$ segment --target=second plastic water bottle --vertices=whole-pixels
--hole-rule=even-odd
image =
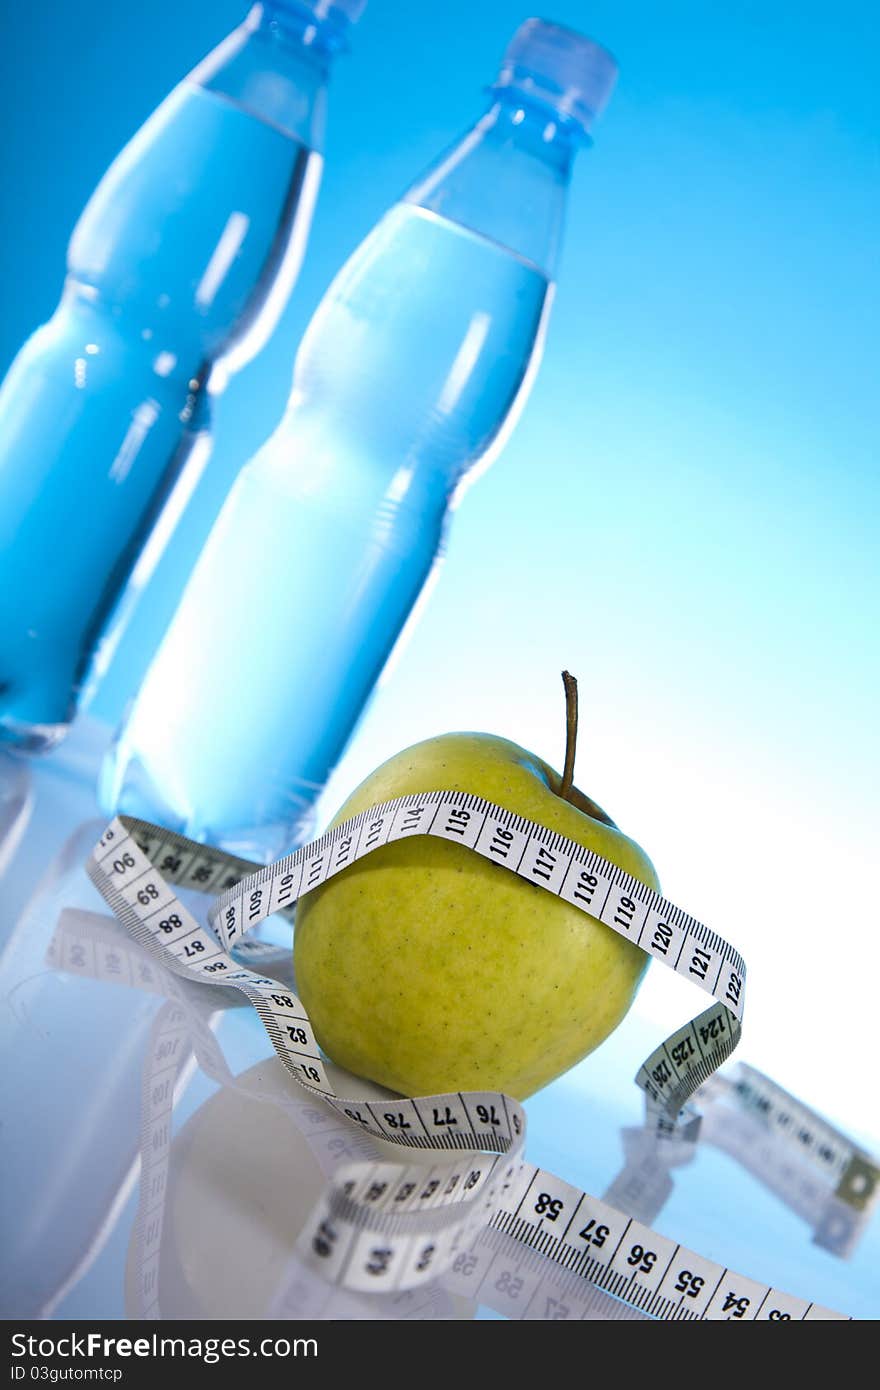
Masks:
[[[466,476],[496,453],[526,395],[541,353],[572,157],[612,87],[617,68],[605,50],[565,30],[533,19],[520,28],[508,49],[486,114],[379,223],[335,279],[307,330],[297,357],[290,406],[282,423],[236,481],[104,771],[103,802],[257,859],[278,855],[308,837],[314,803],[442,549],[444,526]]]

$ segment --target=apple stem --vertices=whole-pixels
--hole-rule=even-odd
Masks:
[[[566,704],[566,744],[564,765],[559,795],[564,799],[571,800],[570,794],[572,790],[578,726],[578,691],[576,678],[565,669],[562,673]]]

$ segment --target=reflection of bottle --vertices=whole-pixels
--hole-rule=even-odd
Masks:
[[[135,1184],[139,1146],[141,1057],[158,1004],[154,995],[110,988],[89,976],[87,953],[75,946],[63,960],[46,950],[60,911],[77,903],[100,904],[82,866],[101,826],[88,822],[77,830],[50,864],[0,957],[0,1049],[6,1062],[0,1075],[0,1113],[9,1118],[3,1138],[3,1180],[0,1184],[0,1229],[3,1233],[3,1258],[0,1267],[0,1318],[51,1317],[56,1306],[106,1240],[115,1218]]]
[[[104,802],[258,859],[288,849],[308,836],[314,803],[436,561],[448,515],[468,477],[497,450],[526,395],[540,356],[572,158],[613,83],[617,68],[605,50],[560,28],[531,19],[515,34],[485,115],[379,223],[333,282],[307,331],[297,358],[289,413],[240,476],[221,513],[104,773]]]
[[[0,739],[32,749],[50,745],[65,732],[99,632],[186,458],[190,460],[189,485],[207,457],[208,422],[204,388],[210,375],[212,391],[261,347],[281,311],[298,269],[319,177],[325,90],[330,59],[365,0],[267,0],[171,93],[110,167],[77,224],[69,249],[66,286],[57,312],[21,349],[0,392]]]
[[[30,769],[22,761],[0,753],[0,876],[4,873],[14,855],[28,822],[33,803],[33,797],[30,784]]]

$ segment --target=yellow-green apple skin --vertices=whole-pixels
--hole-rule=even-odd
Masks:
[[[648,955],[595,918],[464,846],[420,834],[376,849],[300,900],[296,916],[294,957],[297,986],[322,1049],[337,1064],[405,1096],[467,1090],[499,1090],[522,1100],[567,1070],[599,1045],[626,1015],[648,963]],[[353,793],[334,818],[335,825],[377,804],[412,793],[445,790],[470,792],[559,833],[606,858],[655,891],[660,886],[649,857],[586,796],[572,788],[570,801],[558,795],[561,779],[551,767],[511,741],[486,733],[449,733],[412,746],[383,763]]]

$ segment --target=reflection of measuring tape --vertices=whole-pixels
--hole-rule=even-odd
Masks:
[[[145,1068],[142,1084],[142,1117],[140,1195],[136,1227],[139,1279],[137,1292],[139,1320],[150,1320],[159,1316],[158,1293],[158,1266],[163,1227],[165,1196],[171,1140],[171,1115],[178,1086],[193,1060],[193,1052],[184,1022],[184,1011],[176,1004],[165,1004],[154,1022],[148,1046],[149,1067]]]
[[[413,1287],[431,1280],[487,1221],[655,1318],[806,1320],[841,1316],[708,1261],[568,1184],[521,1161],[526,1118],[518,1103],[498,1093],[464,1093],[373,1102],[342,1099],[333,1093],[302,1003],[273,980],[240,968],[228,951],[246,931],[388,841],[424,833],[463,844],[596,917],[714,997],[714,1005],[663,1043],[641,1067],[636,1079],[666,1125],[736,1046],[744,1001],[745,967],[739,954],[717,935],[609,862],[553,832],[470,794],[434,792],[400,798],[364,812],[272,866],[259,870],[226,891],[208,914],[218,936],[202,927],[178,900],[163,875],[182,885],[213,887],[228,871],[241,872],[240,862],[143,822],[114,819],[94,851],[87,870],[122,923],[174,971],[213,984],[233,985],[253,1002],[281,1059],[297,1079],[371,1134],[399,1145],[439,1151],[436,1168],[364,1163],[342,1172],[305,1232],[304,1247],[328,1279],[350,1288],[380,1290]],[[458,1162],[442,1156],[455,1149],[469,1152]]]
[[[195,1059],[203,1074],[224,1090],[239,1093],[249,1105],[259,1101],[282,1111],[304,1137],[326,1179],[342,1162],[376,1160],[380,1151],[371,1137],[327,1105],[324,1099],[280,1084],[281,1077],[254,1086],[233,1075],[213,1030],[221,1012],[236,1004],[229,991],[210,988],[172,972],[125,933],[115,920],[88,911],[64,909],[47,950],[47,964],[64,972],[168,997],[154,1020],[143,1058],[141,1093],[140,1194],[134,1233],[131,1298],[138,1319],[160,1319],[162,1249],[167,1233],[166,1209],[172,1176],[173,1112]],[[452,1316],[449,1295],[439,1283],[370,1299],[330,1285],[311,1271],[294,1255],[288,1262],[266,1315],[272,1318],[363,1317],[434,1319]],[[245,942],[243,953],[256,958],[286,986],[292,977],[291,951],[259,942]],[[172,1291],[171,1306],[181,1315]]]
[[[877,1192],[880,1173],[870,1156],[814,1112],[765,1075],[741,1063],[733,1087],[739,1105],[757,1118],[771,1135],[790,1138],[800,1157],[814,1168],[830,1183],[835,1184],[834,1197],[858,1212],[866,1211]]]
[[[880,1173],[869,1155],[766,1076],[741,1062],[717,1076],[699,1092],[700,1112],[666,1133],[647,1123],[621,1130],[625,1164],[603,1195],[604,1202],[651,1226],[672,1193],[671,1170],[690,1163],[705,1142],[722,1148],[813,1228],[815,1242],[846,1260],[867,1224]],[[169,1137],[176,1090],[170,1084],[183,1057],[193,1052],[203,1073],[224,1088],[282,1110],[306,1140],[327,1177],[343,1162],[380,1157],[371,1136],[338,1115],[325,1101],[267,1079],[256,1087],[233,1076],[211,1027],[218,1012],[233,1003],[227,990],[211,989],[166,970],[111,919],[88,912],[64,910],[46,956],[57,969],[170,996],[155,1023],[144,1059],[141,1194],[136,1234],[137,1263],[133,1292],[142,1317],[158,1316],[160,1245],[168,1187]],[[370,1298],[369,1317],[428,1319],[451,1315],[444,1289],[475,1298],[511,1318],[612,1318],[645,1316],[500,1232],[485,1230],[468,1249],[457,1254],[440,1282],[416,1290]],[[363,1295],[353,1294],[318,1279],[294,1257],[280,1277],[268,1316],[292,1318],[364,1317]],[[286,987],[292,982],[291,949],[248,940],[236,948]],[[863,1174],[861,1208],[845,1203],[834,1189],[846,1172]]]
[[[282,1110],[308,1143],[326,1177],[342,1162],[380,1157],[372,1139],[320,1099],[283,1086],[281,1074],[255,1086],[233,1075],[212,1029],[219,1012],[235,1003],[228,993],[168,972],[113,920],[84,910],[63,910],[46,956],[54,968],[109,983],[170,996],[155,1022],[143,1061],[140,1205],[135,1231],[137,1257],[132,1290],[141,1317],[160,1316],[156,1298],[163,1296],[157,1280],[170,1157],[167,1138],[186,1063],[174,1090],[169,1084],[184,1056],[194,1054],[202,1073],[225,1089]],[[699,1091],[700,1112],[666,1133],[647,1123],[620,1131],[626,1162],[602,1195],[605,1202],[651,1226],[673,1191],[672,1171],[691,1162],[706,1143],[722,1148],[812,1228],[815,1242],[844,1260],[850,1257],[871,1216],[880,1172],[870,1156],[777,1084],[743,1062],[721,1072]],[[451,1316],[446,1290],[480,1301],[514,1319],[556,1319],[645,1317],[499,1231],[486,1229],[434,1285],[369,1300],[324,1282],[293,1258],[279,1278],[268,1317],[327,1318],[370,1317],[433,1319]],[[292,981],[291,949],[247,940],[236,949],[287,987]],[[844,1202],[835,1190],[845,1174],[862,1174],[860,1207]]]

